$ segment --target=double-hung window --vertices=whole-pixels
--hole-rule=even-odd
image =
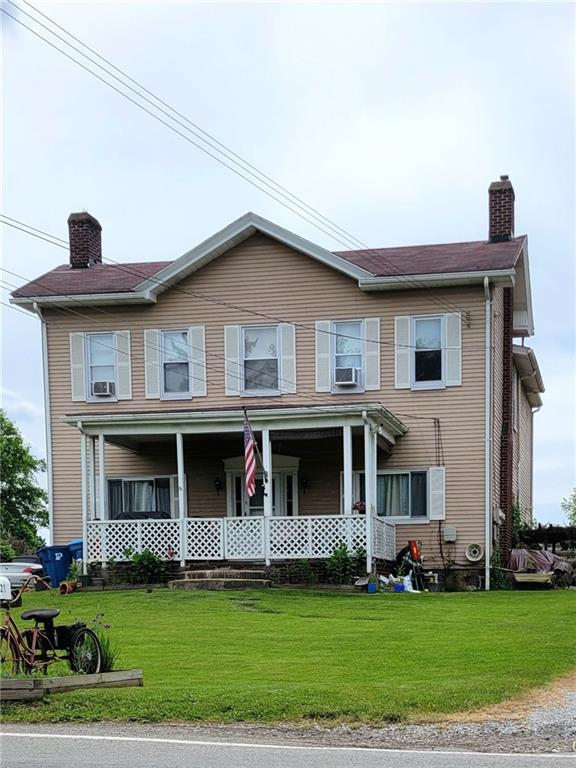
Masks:
[[[190,361],[188,339],[188,331],[184,330],[161,331],[161,346],[162,360],[161,381],[163,397],[170,399],[190,398]]]
[[[111,333],[94,333],[86,334],[86,344],[88,389],[89,399],[105,397],[114,398],[116,394],[116,384],[117,380],[115,334]]]
[[[412,318],[413,326],[413,332],[412,337],[414,341],[413,356],[413,379],[412,384],[413,388],[423,387],[428,388],[436,386],[444,386],[443,331],[443,319],[441,315],[436,317],[416,317]]]
[[[242,374],[243,392],[249,394],[277,394],[280,390],[280,383],[278,326],[244,326],[242,330],[241,350],[242,356]]]
[[[358,387],[363,385],[363,321],[336,321],[331,324],[334,337],[333,374],[333,387],[340,390],[346,387]]]

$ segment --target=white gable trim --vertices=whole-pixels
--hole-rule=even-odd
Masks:
[[[168,288],[158,282],[177,282],[205,265],[258,232],[268,236],[358,281],[370,277],[371,273],[352,264],[344,259],[273,223],[250,212],[246,214],[203,242],[151,277],[136,286],[135,292],[157,295]]]

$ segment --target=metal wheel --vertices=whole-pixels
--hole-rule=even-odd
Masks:
[[[70,645],[70,649],[69,664],[72,670],[78,672],[85,674],[94,674],[99,672],[101,667],[101,650],[99,641],[97,635],[90,629],[83,627],[78,630],[73,634]]]
[[[17,674],[20,670],[21,666],[21,659],[17,644],[12,636],[4,628],[0,632],[0,677]]]

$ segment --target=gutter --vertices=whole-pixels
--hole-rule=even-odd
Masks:
[[[358,284],[360,289],[365,291],[384,290],[395,290],[428,287],[436,287],[440,285],[465,285],[481,283],[490,278],[494,281],[514,288],[515,282],[515,268],[479,272],[477,271],[442,273],[429,273],[410,275],[376,276],[359,280]]]
[[[51,409],[49,383],[47,325],[41,310],[38,305],[34,301],[33,309],[41,321],[42,347],[43,380],[44,396],[44,409],[46,458],[47,476],[48,510],[49,518],[49,543],[52,544],[54,539],[53,483],[53,464],[52,445],[51,422]]]
[[[484,483],[485,509],[485,541],[484,545],[485,573],[485,590],[490,591],[490,566],[492,543],[492,377],[491,302],[490,281],[488,276],[484,276],[485,314],[485,479]]]

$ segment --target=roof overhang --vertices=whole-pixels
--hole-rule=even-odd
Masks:
[[[500,284],[510,287],[514,287],[515,269],[480,271],[425,274],[411,275],[373,276],[359,281],[359,287],[365,291],[378,291],[421,288],[425,287],[432,288],[443,286],[457,286],[477,284],[483,284],[485,276],[489,278],[491,282]]]
[[[525,237],[521,252],[515,266],[515,285],[513,293],[513,335],[516,337],[525,337],[534,335],[534,328],[529,264],[527,239]]]
[[[521,382],[529,402],[532,407],[539,407],[543,404],[540,396],[545,390],[542,377],[534,351],[530,348],[525,346],[513,345],[513,360]]]
[[[237,409],[232,410],[214,409],[147,413],[102,414],[84,413],[63,416],[62,421],[90,436],[135,436],[140,435],[242,433],[244,421],[244,411]],[[249,409],[249,419],[254,430],[268,429],[278,431],[285,430],[326,428],[348,426],[362,426],[367,422],[379,436],[394,444],[396,439],[407,432],[408,428],[391,412],[378,403],[360,403],[355,404],[297,407],[258,408]]]
[[[104,293],[69,295],[56,295],[32,297],[10,297],[10,303],[20,306],[33,312],[35,304],[46,308],[67,306],[72,307],[79,305],[89,306],[100,305],[98,306],[115,305],[119,303],[128,304],[152,304],[157,302],[156,296],[141,292],[126,292],[122,293]]]

